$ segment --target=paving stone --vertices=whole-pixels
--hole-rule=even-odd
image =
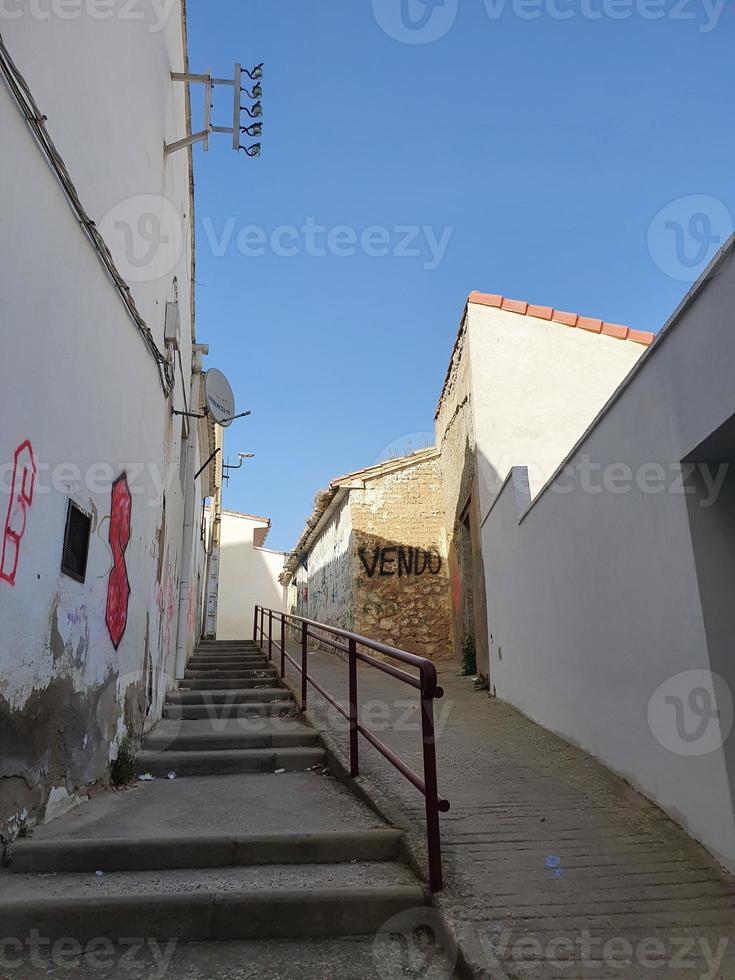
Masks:
[[[454,664],[439,664],[439,679],[446,696],[436,704],[439,791],[452,802],[450,812],[441,816],[445,885],[436,902],[451,923],[478,977],[621,977],[627,980],[673,976],[729,980],[735,977],[735,883],[710,854],[656,806],[591,757],[530,721],[511,707],[474,690],[472,678],[459,677]],[[416,693],[405,685],[362,664],[357,672],[364,723],[409,764],[420,771],[422,755]],[[361,739],[360,762],[366,790],[384,796],[399,813],[417,854],[425,854],[423,798],[382,756]],[[348,698],[347,663],[332,654],[314,650],[309,657],[309,669],[323,686],[346,705]],[[345,722],[311,688],[308,699],[318,724],[347,759],[349,746]],[[633,949],[629,966],[616,965],[600,955],[607,941]],[[548,954],[552,941],[568,939],[575,945],[571,960],[557,967]],[[530,947],[539,942],[544,954],[519,963],[522,940]],[[654,960],[658,942],[664,943],[660,967],[641,965]],[[675,962],[683,944],[690,944],[683,968]],[[581,949],[589,935],[598,959]],[[650,938],[655,953],[647,961],[644,942]],[[289,665],[288,678],[298,689],[298,677]]]

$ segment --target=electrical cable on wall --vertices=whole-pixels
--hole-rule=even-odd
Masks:
[[[175,386],[175,373],[174,366],[157,346],[150,328],[140,313],[130,291],[130,287],[119,272],[109,248],[89,215],[83,207],[76,188],[64,162],[46,128],[46,117],[41,112],[24,77],[13,61],[0,33],[0,69],[20,109],[55,173],[71,206],[104,266],[147,348],[156,362],[162,388],[167,398]]]

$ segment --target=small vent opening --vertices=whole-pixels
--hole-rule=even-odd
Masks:
[[[67,515],[61,569],[62,573],[80,582],[85,581],[90,536],[91,532],[91,518],[80,509],[73,501],[69,501]]]

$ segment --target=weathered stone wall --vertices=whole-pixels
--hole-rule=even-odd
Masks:
[[[436,445],[441,450],[442,496],[446,519],[448,573],[451,585],[451,600],[455,658],[460,661],[466,634],[471,631],[475,643],[478,669],[487,673],[488,647],[485,588],[480,540],[476,453],[469,357],[469,337],[465,323],[459,336],[450,364],[447,380],[435,419]],[[465,513],[469,519],[473,562],[470,581],[463,581],[461,559],[460,521]],[[470,629],[465,614],[468,598],[464,592],[472,590],[474,629]]]
[[[436,455],[390,473],[366,479],[364,489],[350,490],[353,535],[354,623],[357,632],[416,654],[437,658],[452,656],[452,632],[440,466]]]

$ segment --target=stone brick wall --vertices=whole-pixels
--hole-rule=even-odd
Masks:
[[[488,650],[486,600],[481,544],[478,481],[470,363],[469,336],[465,317],[450,364],[448,375],[435,420],[436,444],[441,451],[442,495],[446,518],[448,573],[451,585],[451,601],[455,659],[461,660],[465,635],[470,632],[474,639],[479,670],[487,672]],[[465,512],[469,520],[472,555],[471,578],[462,574],[460,553],[462,549],[460,522]],[[472,622],[467,622],[470,601],[473,609]],[[471,599],[466,593],[472,591]]]
[[[471,493],[476,465],[475,458],[476,448],[473,419],[468,337],[465,329],[460,335],[451,361],[447,382],[439,406],[435,422],[436,445],[441,451],[442,491],[449,537],[453,536],[453,530]]]
[[[354,627],[357,632],[416,654],[437,658],[452,657],[452,629],[439,453],[391,472],[365,479],[364,489],[350,489],[350,506],[352,514]]]

